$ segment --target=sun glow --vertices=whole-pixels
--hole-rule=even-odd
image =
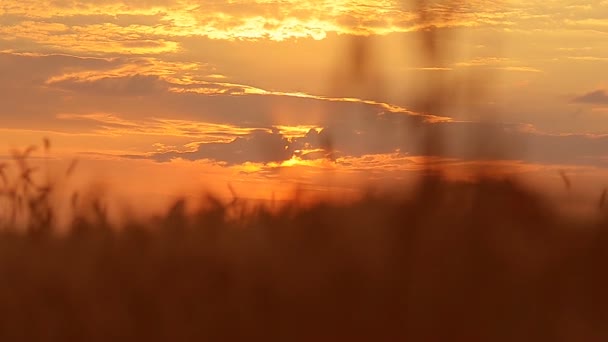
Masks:
[[[280,163],[280,166],[285,167],[286,167],[301,166],[299,165],[305,166],[310,164],[310,162],[306,161],[305,161],[294,155],[294,156],[291,157],[291,159],[284,161]]]
[[[310,125],[289,126],[285,125],[276,125],[272,127],[276,127],[281,135],[287,138],[298,138],[303,137],[312,130],[316,131],[318,134],[322,129],[321,127]]]

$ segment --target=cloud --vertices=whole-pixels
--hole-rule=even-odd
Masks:
[[[257,163],[284,163],[294,159],[305,161],[322,159],[340,162],[352,158],[370,158],[375,161],[374,156],[393,154],[402,156],[419,157],[425,155],[424,132],[442,138],[443,142],[442,148],[433,157],[444,159],[467,161],[499,161],[506,160],[545,164],[591,165],[606,167],[606,151],[608,151],[608,136],[594,136],[581,134],[551,135],[529,130],[527,126],[470,122],[443,122],[437,123],[419,122],[415,127],[401,120],[399,115],[372,118],[353,124],[331,125],[319,131],[312,129],[304,136],[287,138],[276,130],[259,130],[226,142],[200,144],[195,152],[169,152],[152,154],[149,158],[159,161],[166,161],[178,158],[190,160],[208,159],[232,165],[250,162]]]
[[[213,39],[236,40],[271,40],[280,41],[296,38],[324,39],[331,34],[384,35],[399,32],[410,32],[432,26],[437,28],[491,25],[512,26],[512,18],[525,18],[537,9],[517,2],[510,9],[495,2],[481,1],[457,2],[458,6],[441,2],[430,2],[424,12],[424,20],[420,20],[419,8],[403,1],[366,0],[348,1],[344,0],[324,1],[309,0],[265,1],[238,0],[229,2],[212,0],[154,1],[97,1],[93,2],[82,0],[61,1],[45,0],[4,0],[5,5],[0,15],[1,31],[6,36],[30,39],[45,45],[74,50],[83,48],[98,51],[120,51],[118,42],[126,35],[138,40],[148,37],[168,42],[162,47],[139,49],[136,53],[176,51],[178,37],[206,36]],[[52,36],[45,40],[44,33],[54,32],[50,25],[61,25],[62,37]],[[67,41],[80,41],[70,46]],[[106,44],[99,44],[104,36]],[[552,12],[560,18],[561,14]]]
[[[608,92],[605,90],[596,90],[575,98],[573,101],[576,102],[580,103],[593,104],[608,104]]]
[[[161,79],[157,76],[139,75],[127,77],[102,78],[93,81],[74,79],[66,79],[52,83],[53,86],[64,90],[77,91],[80,93],[88,93],[97,96],[118,96],[122,97],[141,96],[153,96],[156,94],[161,93],[169,88],[169,83]]]
[[[0,98],[3,104],[0,122],[4,128],[52,129],[59,132],[93,133],[133,147],[132,153],[144,154],[154,151],[153,145],[178,146],[177,151],[151,154],[151,158],[159,161],[180,158],[189,160],[208,159],[232,165],[247,162],[263,163],[286,162],[295,156],[304,160],[352,158],[395,153],[416,157],[425,153],[423,138],[426,131],[445,138],[445,148],[435,157],[468,160],[491,159],[521,160],[530,162],[605,165],[606,137],[583,135],[552,135],[522,130],[518,125],[459,122],[417,115],[405,108],[376,101],[345,98],[334,98],[302,93],[274,91],[223,80],[209,82],[201,75],[217,73],[211,66],[201,63],[171,61],[148,57],[126,58],[77,57],[63,54],[22,53],[0,53],[0,72],[8,77],[0,79]],[[598,103],[598,96],[605,97],[605,92],[594,92],[580,97],[579,102]]]
[[[71,70],[72,72],[88,70],[96,70],[101,71],[117,67],[126,62],[120,59],[113,59],[97,57],[82,57],[65,54],[22,53],[7,53],[0,52],[0,74],[3,76],[0,79],[0,86],[39,86],[43,85],[48,78],[61,73],[65,70]]]
[[[288,140],[276,131],[257,130],[244,137],[238,137],[227,143],[208,143],[200,144],[197,150],[192,152],[169,152],[152,154],[151,158],[158,161],[167,161],[178,158],[189,160],[203,160],[207,159],[222,162],[229,165],[242,164],[248,162],[261,163],[280,162],[291,158],[293,151]]]

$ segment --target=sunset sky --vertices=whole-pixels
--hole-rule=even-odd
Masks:
[[[355,192],[361,185],[386,184],[409,179],[423,168],[423,161],[448,166],[456,175],[476,165],[490,165],[501,172],[531,176],[540,182],[559,181],[559,169],[590,188],[600,189],[607,185],[608,149],[608,1],[413,1],[332,1],[105,0],[1,0],[0,13],[0,155],[8,156],[11,148],[21,148],[50,138],[58,168],[75,156],[87,180],[107,182],[123,193],[138,194],[142,199],[205,188],[225,192],[229,182],[243,198],[264,198],[293,192],[294,184],[314,192],[340,194]],[[424,135],[430,132],[443,137],[444,145],[431,159],[425,158]]]

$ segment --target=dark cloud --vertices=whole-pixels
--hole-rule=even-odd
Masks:
[[[591,92],[575,98],[574,102],[582,103],[595,104],[608,104],[608,92],[605,90],[597,90]]]
[[[62,54],[28,54],[6,53],[0,52],[0,87],[4,86],[11,87],[25,85],[34,87],[43,85],[52,76],[60,75],[66,71],[73,72],[88,70],[102,71],[112,69],[120,66],[126,64],[129,60],[120,58],[110,59],[87,57],[80,57]]]
[[[420,126],[404,126],[397,120],[400,116],[394,116],[389,121],[385,118],[373,120],[353,126],[330,126],[320,131],[310,130],[304,137],[288,139],[275,132],[257,131],[248,136],[236,139],[229,143],[202,144],[196,152],[181,153],[177,152],[161,153],[152,156],[153,160],[164,161],[179,158],[191,160],[209,159],[233,165],[248,162],[257,162],[262,163],[286,161],[295,155],[305,160],[318,159],[335,159],[339,157],[358,157],[380,154],[398,153],[416,156],[424,155],[426,151],[420,132],[423,128],[426,132],[443,138],[443,148],[434,156],[444,158],[454,158],[467,161],[484,160],[510,160],[544,164],[558,164],[608,166],[605,159],[608,148],[608,136],[595,137],[584,135],[548,135],[525,131],[519,126],[513,125],[466,122],[425,123]],[[314,150],[309,153],[299,152],[302,150]]]
[[[290,142],[276,131],[270,131],[259,130],[251,133],[245,137],[238,137],[228,143],[210,143],[202,144],[198,147],[197,151],[180,153],[178,152],[172,152],[153,154],[152,159],[159,161],[167,161],[178,158],[189,160],[201,160],[208,159],[226,163],[230,165],[241,164],[247,162],[256,162],[260,163],[279,162],[290,159],[294,151],[290,146]]]

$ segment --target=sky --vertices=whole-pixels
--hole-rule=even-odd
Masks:
[[[107,0],[2,0],[0,10],[0,157],[9,158],[9,150],[39,143],[46,136],[52,143],[53,168],[60,169],[77,157],[83,182],[106,184],[142,203],[171,194],[208,190],[231,194],[230,186],[243,198],[287,198],[302,190],[323,196],[347,197],[365,188],[406,182],[429,166],[445,166],[454,177],[467,177],[473,170],[522,176],[534,184],[560,182],[560,170],[592,192],[607,185],[608,147],[608,1],[469,1],[377,0],[373,1]]]

